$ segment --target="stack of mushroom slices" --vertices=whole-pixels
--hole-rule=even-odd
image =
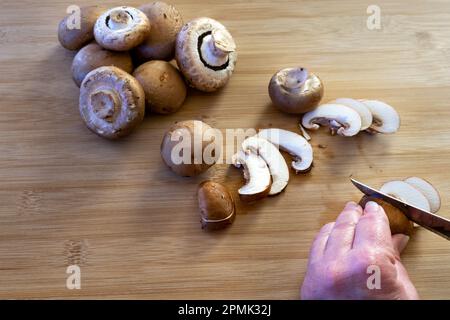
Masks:
[[[238,190],[239,195],[242,201],[252,201],[260,199],[268,195],[272,196],[280,193],[285,189],[289,181],[289,169],[279,149],[285,151],[291,155],[293,159],[291,166],[296,173],[309,171],[312,165],[313,159],[313,149],[306,139],[294,132],[276,128],[262,129],[257,135],[250,137],[243,141],[241,148],[233,157],[233,164],[238,168],[242,167],[246,184]]]
[[[400,119],[399,115],[393,107],[384,102],[376,100],[359,100],[348,98],[340,98],[325,104],[322,104],[312,111],[305,113],[302,119],[301,126],[307,129],[317,130],[321,126],[329,126],[332,135],[336,134],[347,137],[355,135],[362,131],[373,133],[394,133],[399,130],[400,123]]]

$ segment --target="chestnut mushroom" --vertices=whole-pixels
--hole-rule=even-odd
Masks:
[[[383,133],[387,134],[390,133],[394,133],[398,131],[400,126],[400,117],[396,110],[391,106],[384,102],[376,100],[368,100],[362,99],[361,101],[369,110],[372,113],[373,119],[371,126],[366,130],[370,133]]]
[[[150,33],[151,25],[146,15],[141,11],[132,7],[123,6],[113,8],[103,13],[97,20],[94,27],[94,35],[97,42],[103,47],[110,50],[119,51],[127,51],[141,44]]]
[[[140,9],[148,18],[151,23],[151,31],[148,37],[144,41],[143,43],[136,47],[133,51],[134,56],[136,57],[137,61],[142,62],[152,60],[162,60],[169,61],[173,59],[175,54],[175,44],[176,38],[183,25],[183,20],[181,15],[175,7],[164,2],[157,1],[157,2],[146,4],[138,8]]]
[[[129,134],[144,118],[145,106],[145,95],[141,86],[137,80],[124,71],[116,67],[110,66],[106,66],[95,69],[86,75],[82,83],[80,89],[79,107],[81,116],[88,128],[98,135],[108,139],[116,139]]]
[[[165,133],[161,145],[161,155],[164,162],[173,172],[181,176],[190,177],[199,175],[214,165],[221,153],[221,145],[216,140],[217,131],[204,122],[196,120],[189,120],[176,123]]]
[[[71,67],[73,79],[78,86],[80,86],[83,80],[88,73],[93,70],[103,66],[115,66],[123,70],[128,73],[133,73],[133,65],[131,57],[128,52],[119,52],[106,50],[95,42],[93,42],[82,48],[75,56]]]
[[[359,203],[364,209],[367,202],[371,201],[375,202],[383,208],[388,218],[391,231],[392,235],[400,233],[410,236],[412,235],[414,227],[413,226],[413,222],[408,219],[403,212],[403,208],[398,208],[383,200],[375,197],[363,196]]]
[[[140,83],[144,90],[146,98],[146,106],[153,112],[163,114],[173,113],[180,109],[185,100],[187,91],[184,80],[178,70],[168,62],[155,60],[156,61],[150,61],[140,66],[134,71],[133,75]]]
[[[360,101],[354,99],[348,98],[339,98],[329,103],[332,103],[344,105],[354,110],[360,115],[361,119],[361,131],[368,129],[372,124],[373,120],[373,118],[372,114],[369,109],[365,104]]]
[[[204,181],[199,186],[197,193],[199,209],[200,209],[201,221],[202,229],[211,230],[215,230],[224,228],[230,225],[234,222],[236,214],[235,203],[230,193],[226,187],[216,182],[210,181]]]
[[[322,82],[319,77],[304,68],[299,67],[283,69],[274,74],[269,83],[269,95],[274,105],[283,112],[294,114],[301,114],[312,110],[317,107],[324,94],[324,88]]]
[[[183,74],[191,86],[199,90],[207,92],[215,91],[226,85],[233,72],[237,60],[236,45],[231,35],[225,27],[217,21],[210,18],[203,17],[191,21],[184,25],[177,37],[176,44],[175,57],[180,70]]]
[[[69,50],[78,50],[88,43],[94,39],[94,26],[98,18],[105,10],[102,6],[87,6],[80,8],[80,23],[79,28],[72,26],[68,23],[68,19],[72,19],[71,15],[66,16],[59,24],[58,29],[58,38],[61,45],[65,48]]]

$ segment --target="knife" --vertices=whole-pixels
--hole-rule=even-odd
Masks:
[[[398,208],[404,208],[403,212],[407,217],[407,218],[421,226],[449,240],[450,240],[450,220],[435,214],[426,211],[409,204],[398,199],[392,197],[366,185],[352,178],[351,181],[355,187],[359,189],[363,194],[381,199],[385,201]]]

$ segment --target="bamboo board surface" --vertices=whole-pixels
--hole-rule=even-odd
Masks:
[[[449,217],[450,160],[450,1],[376,1],[381,8],[382,28],[370,31],[366,26],[368,1],[173,1],[186,20],[207,15],[225,23],[237,42],[239,58],[235,72],[228,86],[214,95],[191,91],[182,111],[170,116],[148,116],[136,132],[121,141],[111,142],[98,138],[83,125],[78,112],[78,89],[71,79],[70,66],[74,54],[60,47],[56,35],[57,25],[71,1],[2,1],[0,23],[0,298],[228,298],[297,299],[305,271],[310,244],[315,234],[325,222],[333,221],[347,200],[359,200],[360,194],[349,182],[350,175],[376,187],[386,181],[415,175],[428,179],[440,190],[443,202],[440,214]],[[209,178],[224,183],[234,191],[242,184],[241,172],[226,165],[217,165],[200,177],[189,179],[176,177],[161,162],[159,151],[162,135],[174,120],[200,119],[218,128],[278,127],[298,132],[298,118],[282,114],[272,107],[267,92],[268,81],[275,70],[294,65],[306,66],[318,74],[325,82],[325,101],[340,97],[371,98],[383,100],[395,106],[401,115],[402,125],[398,134],[381,136],[359,135],[353,138],[331,137],[325,129],[313,134],[312,144],[315,152],[314,168],[309,174],[293,176],[284,194],[250,205],[238,202],[238,216],[233,226],[223,232],[209,233],[201,231],[196,201],[196,189],[199,182]],[[404,263],[422,298],[450,299],[450,249],[448,241],[420,228],[403,255]],[[73,264],[81,267],[81,290],[67,290],[66,285],[66,267]],[[111,6],[125,4],[117,1],[101,1]],[[141,2],[127,0],[126,5],[139,6]],[[77,1],[81,6],[93,1]]]

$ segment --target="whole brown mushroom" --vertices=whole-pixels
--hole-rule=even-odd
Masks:
[[[304,68],[297,67],[283,69],[274,74],[269,83],[269,95],[274,105],[283,112],[294,114],[301,114],[312,110],[317,107],[324,94],[324,88],[322,82],[319,77]]]
[[[99,136],[109,139],[116,139],[128,135],[137,125],[141,123],[144,117],[145,107],[145,95],[141,86],[137,80],[129,74],[119,68],[111,66],[106,66],[95,69],[86,76],[81,85],[80,90],[79,108],[81,116],[88,128]]]
[[[88,73],[93,70],[103,66],[115,66],[123,70],[128,73],[133,73],[133,63],[129,52],[124,52],[110,51],[93,42],[82,48],[75,56],[72,65],[72,75],[73,79],[78,86],[80,86],[83,80]]]
[[[173,59],[175,54],[175,44],[176,38],[183,25],[183,20],[181,15],[175,7],[167,3],[158,1],[159,2],[149,3],[138,8],[145,13],[151,23],[152,30],[144,42],[132,51],[138,62],[143,62],[151,60],[162,60],[169,61]]]
[[[123,6],[113,8],[103,13],[97,20],[94,27],[94,35],[98,44],[107,49],[115,51],[127,51],[139,45],[149,36],[151,28],[150,22],[145,14],[141,11],[132,7]]]
[[[411,236],[413,232],[414,227],[413,226],[413,222],[408,219],[403,212],[402,209],[396,207],[386,202],[381,199],[375,197],[363,196],[359,203],[364,209],[367,202],[371,201],[375,202],[383,208],[388,218],[391,231],[391,234],[397,234],[399,233]]]
[[[199,90],[207,92],[215,91],[227,84],[233,72],[237,60],[236,45],[231,35],[223,25],[214,19],[203,17],[191,21],[185,24],[177,36],[175,56],[179,68],[191,86]]]
[[[200,211],[202,229],[211,230],[216,230],[224,228],[230,225],[234,222],[236,214],[235,203],[230,193],[226,187],[218,183],[211,181],[204,181],[199,186],[197,194],[198,198],[198,203]]]
[[[214,165],[221,153],[221,144],[218,143],[216,137],[216,129],[214,129],[204,122],[196,120],[188,120],[176,123],[165,133],[161,145],[161,155],[164,162],[173,172],[181,176],[189,177],[198,175],[204,172]]]
[[[140,82],[144,90],[146,98],[146,106],[153,112],[163,114],[175,113],[183,104],[185,100],[187,91],[184,80],[178,70],[168,62],[155,60],[156,61],[150,61],[138,67],[132,75]]]
[[[58,37],[59,41],[63,47],[69,50],[78,50],[88,43],[94,39],[94,26],[98,17],[106,10],[102,7],[98,6],[89,6],[85,7],[80,7],[80,28],[75,28],[77,27],[70,24],[69,19],[73,19],[75,18],[71,15],[66,16],[59,24],[58,29]]]

